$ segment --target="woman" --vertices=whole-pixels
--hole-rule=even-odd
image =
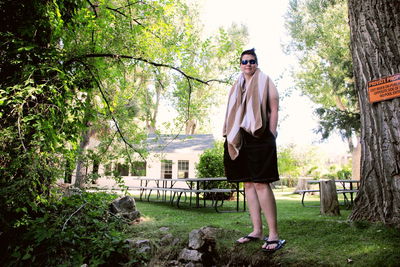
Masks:
[[[285,241],[278,238],[276,203],[270,183],[279,180],[277,165],[276,142],[279,98],[277,90],[271,79],[258,68],[258,62],[254,49],[243,51],[240,58],[241,74],[230,91],[223,133],[226,138],[224,149],[224,163],[226,176],[229,181],[244,182],[246,196],[253,228],[252,232],[236,241],[241,244],[262,239],[263,238],[261,210],[264,214],[269,228],[269,234],[266,238],[262,249],[266,251],[274,251],[280,249],[284,245]]]

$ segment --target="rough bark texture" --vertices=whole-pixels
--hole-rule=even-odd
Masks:
[[[352,174],[351,178],[354,180],[360,180],[361,162],[361,145],[358,140],[357,145],[352,152]]]
[[[355,206],[350,217],[351,220],[365,220],[400,226],[400,98],[370,104],[368,100],[368,90],[367,85],[368,81],[395,74],[400,72],[400,0],[349,0],[349,14],[351,33],[351,45],[356,87],[359,93],[362,131],[361,136],[362,153],[361,158],[361,181],[360,190],[355,201]]]
[[[325,181],[321,181],[320,184],[320,211],[322,215],[336,216],[340,216],[340,212],[338,198],[336,191],[336,186],[334,181],[332,180],[327,180]]]

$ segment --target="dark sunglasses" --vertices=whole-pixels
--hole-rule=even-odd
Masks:
[[[243,65],[247,65],[249,62],[252,66],[253,65],[257,63],[256,60],[252,59],[253,60],[242,60],[241,63]]]

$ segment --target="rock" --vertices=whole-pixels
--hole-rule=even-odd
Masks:
[[[167,234],[161,238],[160,243],[161,246],[174,246],[179,243],[180,239],[178,238],[173,238],[175,237],[171,234]]]
[[[140,253],[150,253],[151,251],[151,246],[150,241],[146,239],[147,240],[136,240],[128,239],[124,241],[127,242],[131,248],[135,248]]]
[[[159,230],[163,232],[165,232],[169,231],[169,228],[167,227],[161,227]]]
[[[189,233],[189,245],[188,243],[189,248],[194,249],[200,249],[205,243],[204,234],[201,229],[197,230],[194,230]]]
[[[130,220],[134,220],[140,217],[140,212],[136,210],[136,205],[135,201],[132,197],[128,196],[124,196],[126,197],[119,198],[113,201],[110,205],[110,210],[111,212]]]
[[[185,261],[193,262],[197,262],[201,261],[203,255],[204,254],[196,250],[192,250],[190,249],[184,248],[181,252],[178,258],[178,260]]]

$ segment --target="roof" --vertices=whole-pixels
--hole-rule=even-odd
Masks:
[[[179,153],[202,152],[208,148],[212,148],[214,144],[214,138],[212,134],[181,135],[160,135],[150,134],[147,139],[146,143],[150,152],[167,153]]]

